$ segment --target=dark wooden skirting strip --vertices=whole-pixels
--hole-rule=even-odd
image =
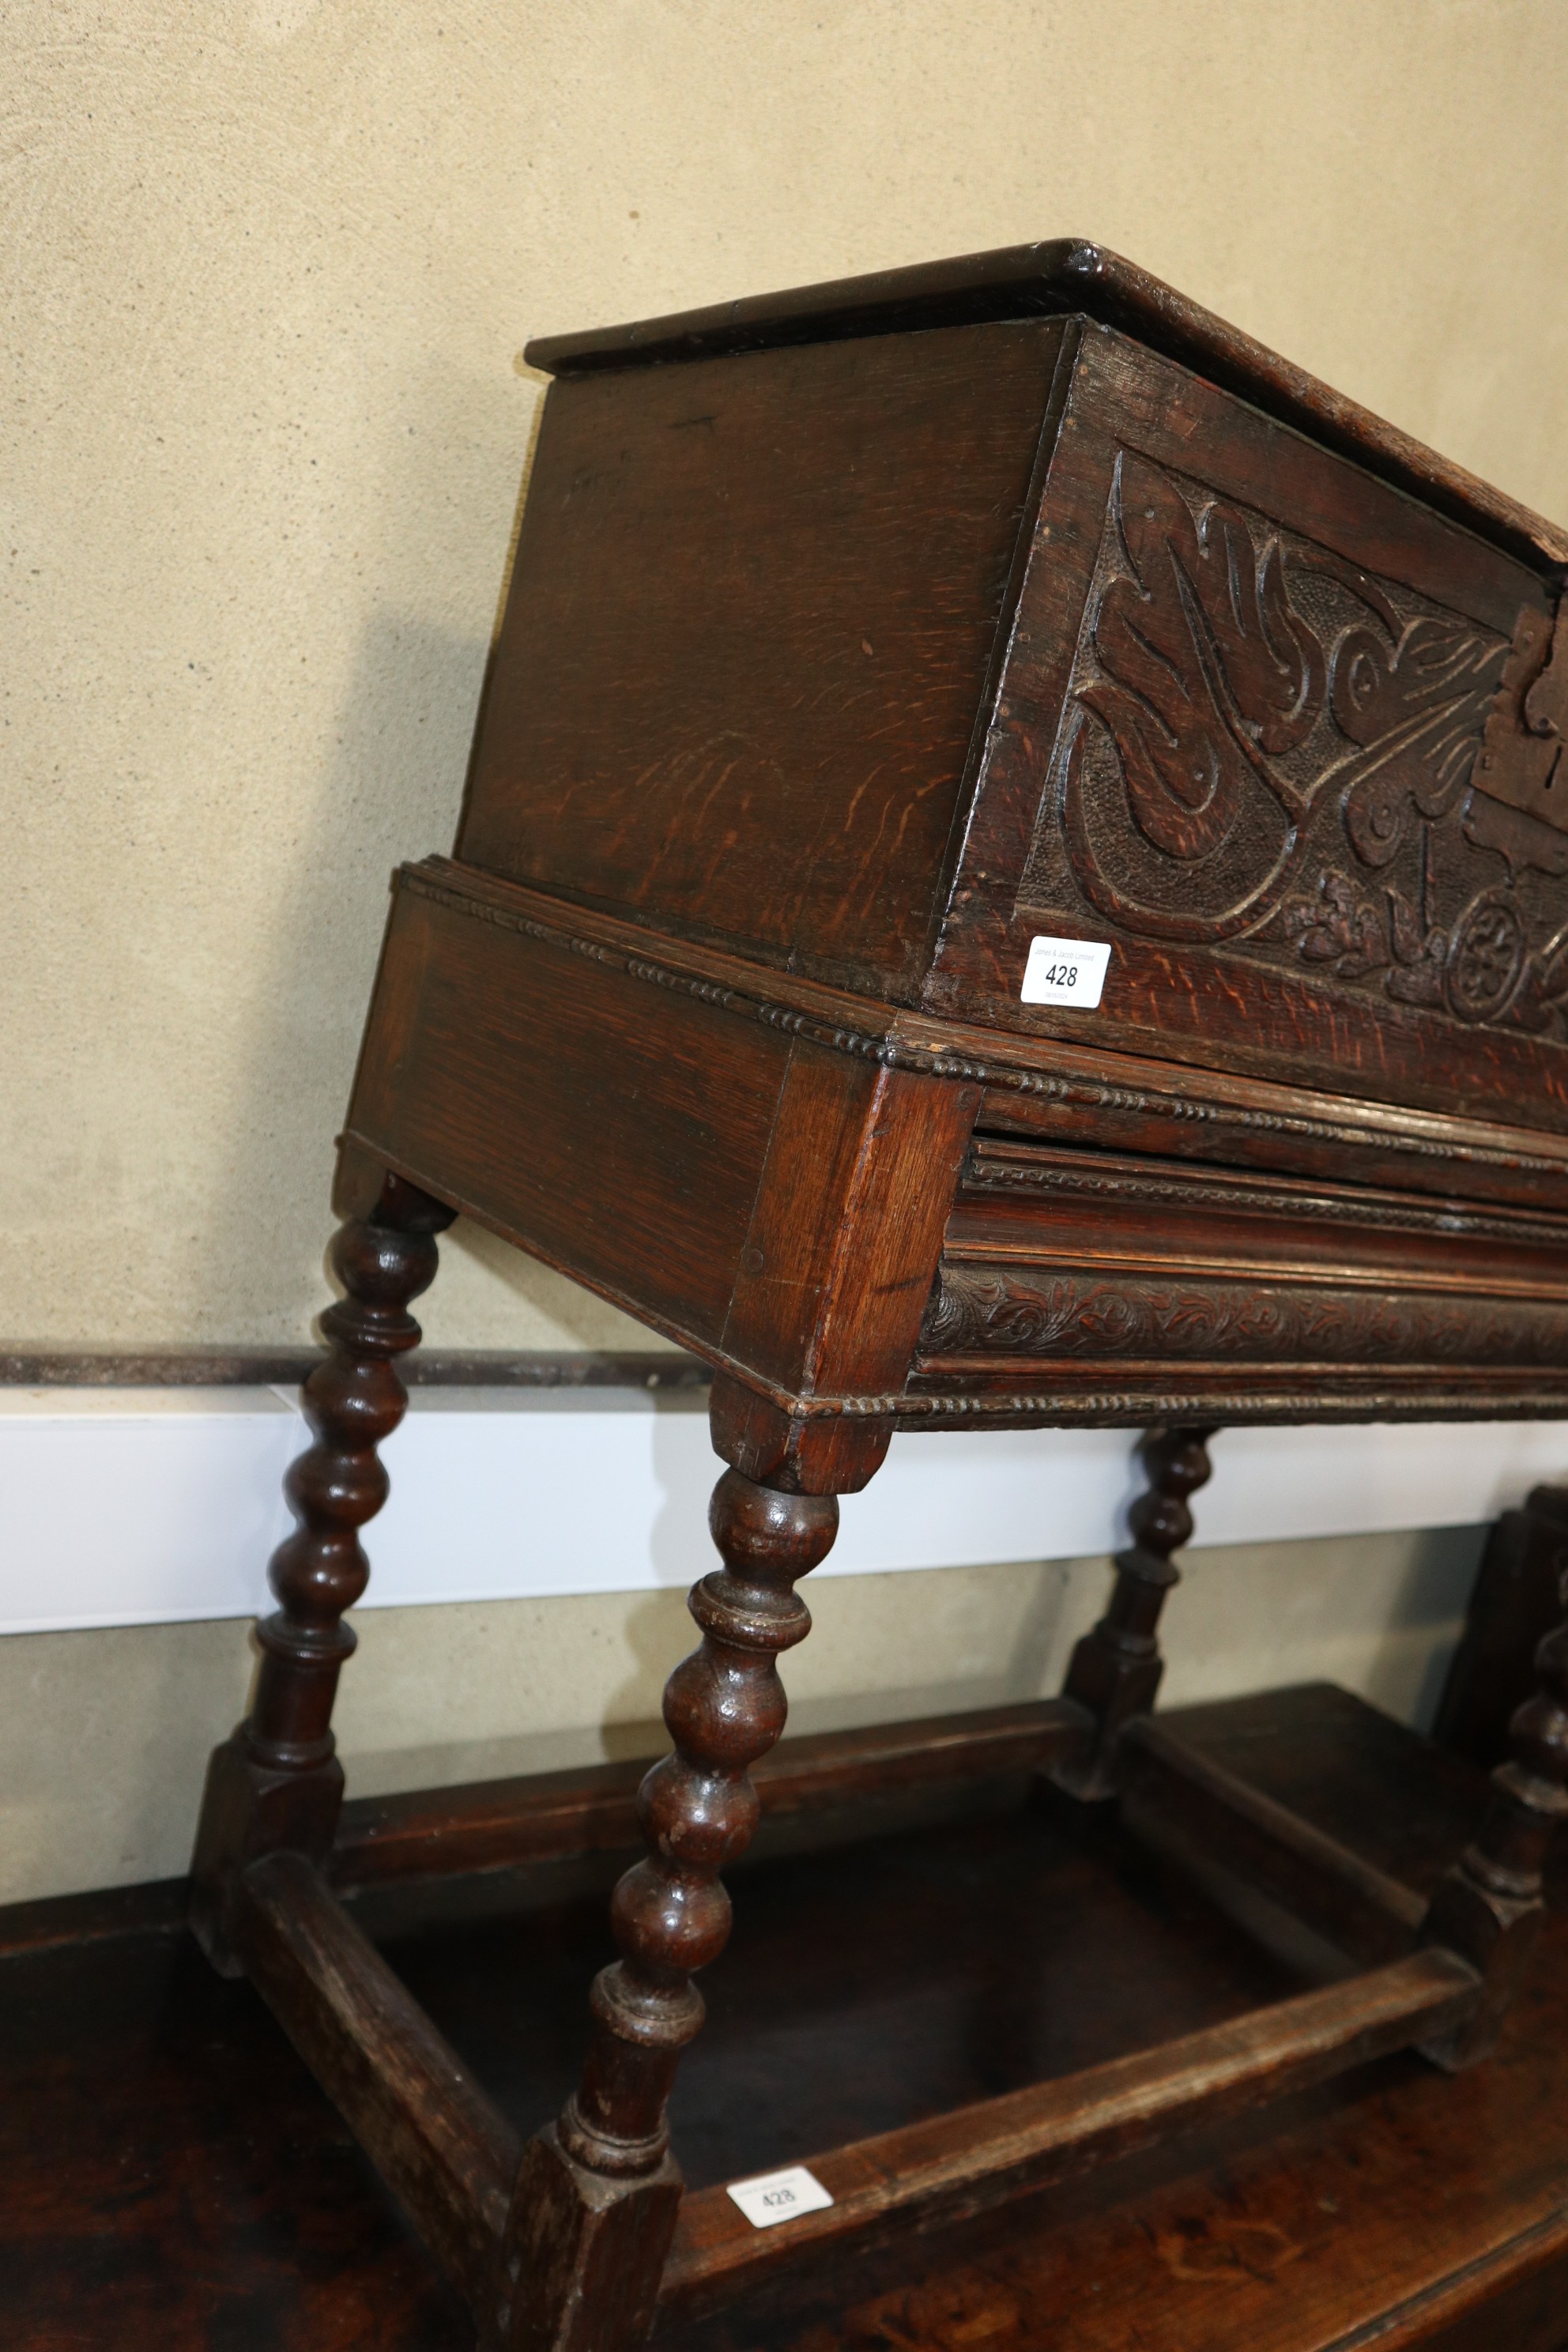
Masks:
[[[1185,1864],[1202,1866],[1206,1885],[1214,1872],[1233,1874],[1248,1895],[1262,1893],[1363,1965],[1393,1959],[1409,1950],[1426,1918],[1425,1899],[1189,1745],[1157,1718],[1144,1717],[1126,1727],[1121,1748],[1125,1778],[1121,1817],[1131,1831]]]
[[[176,1348],[129,1351],[13,1349],[0,1352],[0,1386],[148,1387],[299,1385],[323,1360],[322,1349],[308,1346],[268,1348]],[[408,1386],[492,1386],[532,1388],[699,1389],[710,1384],[711,1368],[689,1354],[668,1349],[631,1352],[417,1349],[399,1369]]]
[[[814,2157],[808,2167],[836,2200],[830,2208],[758,2232],[720,2186],[689,2195],[683,2204],[661,2294],[661,2310],[695,2313],[815,2250],[873,2243],[903,2229],[957,2220],[1107,2158],[1131,2152],[1198,2121],[1215,2121],[1265,2098],[1273,2099],[1447,2030],[1468,2014],[1480,1990],[1479,1980],[1461,1959],[1431,1948],[1384,1968],[1134,2055]]]
[[[334,1885],[359,1888],[399,1879],[496,1869],[637,1843],[636,1793],[650,1759],[350,1801],[343,1809],[331,1866]],[[1070,1701],[1053,1699],[785,1740],[752,1769],[752,1777],[766,1816],[826,1808],[921,1785],[980,1779],[1056,1762],[1088,1735],[1088,1717]]]
[[[241,1883],[237,1945],[247,1973],[455,2284],[476,2308],[485,2297],[518,2164],[520,2142],[452,2050],[345,1912],[310,1864],[300,1855],[279,1853],[253,1864]]]
[[[32,1900],[0,1906],[0,1959],[123,1936],[183,1932],[189,1898],[187,1880],[182,1877]]]

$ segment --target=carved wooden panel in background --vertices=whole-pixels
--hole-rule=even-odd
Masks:
[[[1077,919],[1160,940],[1219,946],[1256,962],[1428,1009],[1459,1024],[1510,1024],[1561,1041],[1568,986],[1568,767],[1561,761],[1568,709],[1568,656],[1551,661],[1551,629],[1537,612],[1522,612],[1513,643],[1127,448],[1116,463],[1097,562],[1020,906],[1073,909]]]

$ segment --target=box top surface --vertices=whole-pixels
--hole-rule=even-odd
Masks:
[[[1082,313],[1116,327],[1415,497],[1555,580],[1568,569],[1568,530],[1554,525],[1383,420],[1121,257],[1085,239],[1058,239],[736,300],[668,317],[531,341],[524,353],[529,363],[555,376],[758,351],[789,344],[1025,317]]]

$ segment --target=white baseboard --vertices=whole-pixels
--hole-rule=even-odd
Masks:
[[[244,1616],[266,1608],[265,1561],[289,1524],[279,1490],[283,1469],[308,1437],[292,1395],[269,1390],[0,1391],[0,1633]],[[617,1391],[416,1390],[406,1422],[386,1448],[393,1499],[366,1533],[374,1572],[366,1607],[684,1587],[711,1562],[704,1516],[715,1472],[703,1398]],[[1196,1499],[1200,1542],[1211,1545],[1486,1522],[1541,1481],[1568,1477],[1568,1422],[1233,1430],[1214,1441],[1215,1480]],[[1082,1557],[1122,1540],[1123,1512],[1138,1484],[1127,1432],[940,1433],[902,1434],[867,1493],[844,1500],[841,1538],[821,1576]]]

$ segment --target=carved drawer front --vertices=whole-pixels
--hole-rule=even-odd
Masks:
[[[1107,329],[1087,327],[1046,485],[977,810],[929,1003],[974,1017],[1400,1100],[1563,1126],[1568,1119],[1568,651],[1554,659],[1544,584],[1516,562],[1342,460]],[[1098,1009],[1024,1005],[1018,993],[1034,935],[1109,941],[1112,953]]]
[[[911,1389],[932,1396],[987,1393],[999,1412],[1051,1399],[1053,1417],[1149,1418],[1176,1407],[1188,1418],[1280,1418],[1307,1408],[1351,1414],[1563,1411],[1568,1404],[1568,1219],[1183,1163],[978,1138],[972,1147],[922,1328]]]

